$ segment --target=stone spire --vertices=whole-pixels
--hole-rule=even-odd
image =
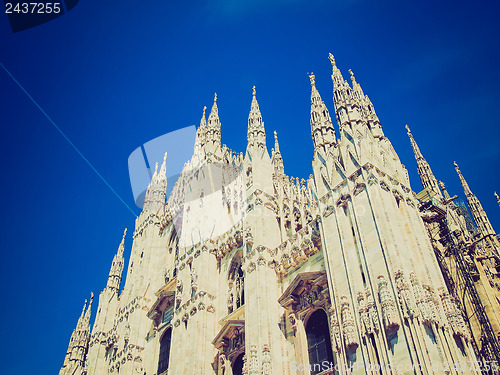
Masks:
[[[284,166],[282,157],[279,149],[279,145],[276,131],[274,131],[275,146],[273,150],[272,157],[272,161],[274,168],[274,174],[277,176],[283,176],[284,174]]]
[[[350,68],[349,71],[352,84],[353,92],[353,97],[356,99],[364,100],[365,96],[362,89],[360,85],[356,80],[354,74]]]
[[[203,113],[201,118],[199,127],[198,128],[196,133],[195,148],[202,148],[204,145],[206,141],[207,124],[206,121],[206,111],[207,107],[205,105],[203,108]]]
[[[143,211],[148,211],[156,213],[159,210],[164,208],[165,204],[167,183],[166,172],[166,162],[167,154],[165,152],[163,162],[158,174],[158,163],[156,163],[155,170],[152,178],[145,195],[144,203],[143,207]]]
[[[343,109],[347,112],[347,106],[352,98],[352,91],[348,83],[344,79],[340,71],[337,66],[333,55],[330,52],[329,59],[332,65],[332,76],[331,76],[333,83],[333,98],[338,121],[341,127],[345,124],[347,120],[347,115],[345,119],[343,116],[339,117],[339,112]]]
[[[89,346],[90,336],[90,325],[91,309],[93,297],[93,293],[91,293],[91,300],[87,308],[87,300],[85,300],[83,308],[75,329],[73,330],[68,347],[63,365],[58,375],[68,375],[77,373],[81,373],[85,366],[87,354]]]
[[[165,152],[163,160],[163,162],[160,169],[159,176],[167,178],[166,177],[166,166],[167,152]]]
[[[127,229],[125,229],[121,242],[119,246],[118,250],[113,259],[112,265],[109,274],[107,284],[107,288],[111,290],[119,291],[124,265],[124,259],[123,255],[124,251],[124,245]]]
[[[311,133],[315,149],[316,150],[322,149],[326,151],[330,147],[336,144],[335,130],[333,126],[329,112],[320,95],[315,85],[315,76],[313,72],[309,76],[311,84],[311,119],[310,117]]]
[[[81,314],[77,322],[76,328],[74,331],[74,332],[82,327],[86,310],[87,308],[87,299],[85,299]]]
[[[215,92],[214,97],[214,102],[210,113],[208,119],[206,134],[206,143],[205,145],[207,153],[214,154],[221,149],[221,125],[218,113],[217,99],[217,95]]]
[[[89,330],[89,326],[91,315],[91,310],[94,294],[93,296],[93,292],[91,292],[91,296],[90,300],[89,305],[86,312],[85,313],[83,323],[83,328],[87,330]]]
[[[415,157],[417,163],[417,167],[418,171],[423,187],[429,189],[433,192],[442,197],[441,191],[437,180],[433,174],[430,166],[420,151],[419,147],[414,139],[409,126],[405,125],[409,137]]]
[[[496,198],[497,202],[499,205],[500,207],[500,198],[497,193],[496,191],[494,194]]]
[[[483,236],[490,235],[495,235],[495,231],[494,231],[490,222],[479,200],[471,191],[456,162],[454,162],[455,168],[460,179],[466,196],[467,198],[467,202],[475,222],[476,222],[478,229]]]
[[[256,91],[255,86],[252,89],[252,96],[251,109],[249,114],[248,121],[247,142],[248,140],[247,150],[253,149],[262,150],[266,149],[266,138],[264,124],[262,117],[256,97]]]
[[[455,162],[454,161],[454,165],[457,173],[459,177],[466,196],[467,197],[471,196],[473,194],[470,189],[467,182],[463,176],[461,172],[457,163]]]
[[[335,114],[341,130],[346,125],[350,125],[353,131],[357,124],[366,124],[372,132],[373,136],[380,139],[384,139],[384,134],[379,120],[372,103],[368,96],[364,94],[360,85],[356,80],[352,71],[353,70],[349,70],[353,87],[351,88],[348,83],[343,77],[335,62],[333,55],[330,52],[329,59],[332,65],[333,97],[335,108]]]

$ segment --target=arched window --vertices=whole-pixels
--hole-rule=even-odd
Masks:
[[[314,375],[319,373],[326,368],[322,365],[324,361],[328,362],[328,367],[332,363],[334,366],[334,361],[330,338],[328,321],[326,313],[321,308],[312,314],[308,319],[306,329],[308,348],[310,367],[311,365],[311,374]]]
[[[233,375],[242,375],[243,373],[243,359],[244,353],[241,353],[235,360],[233,364],[232,369]]]
[[[228,277],[228,284],[229,288],[227,305],[228,303],[228,313],[233,312],[244,304],[244,273],[242,269],[242,253],[240,250],[234,257],[232,261]]]
[[[169,357],[170,353],[171,339],[172,330],[170,327],[165,333],[162,338],[160,344],[160,349],[158,367],[158,372],[156,372],[160,375],[168,369],[169,365]]]

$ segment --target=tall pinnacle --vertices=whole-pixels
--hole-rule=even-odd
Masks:
[[[320,95],[315,85],[315,76],[313,72],[309,75],[311,86],[311,115],[310,122],[312,139],[316,150],[322,149],[325,150],[336,143],[335,130],[333,126],[329,112]]]
[[[198,129],[196,130],[196,134],[194,150],[194,154],[198,154],[202,152],[201,151],[206,142],[207,123],[206,120],[206,111],[207,107],[205,105],[203,108],[203,112]]]
[[[220,149],[221,145],[221,126],[219,117],[218,112],[217,99],[217,95],[215,92],[214,97],[214,102],[210,113],[208,119],[206,135],[206,144],[208,153],[214,153]]]
[[[274,133],[275,145],[272,156],[272,161],[274,168],[274,174],[277,176],[283,176],[284,174],[284,166],[282,157],[279,148],[277,133],[275,130]]]
[[[423,187],[429,189],[435,193],[439,196],[442,196],[441,190],[439,186],[438,182],[433,173],[430,166],[426,160],[421,153],[419,147],[414,139],[410,129],[408,125],[405,125],[413,150],[417,164],[418,171]]]
[[[167,152],[165,152],[162,165],[161,166],[159,176],[162,177],[166,177],[166,166]]]
[[[251,107],[248,119],[248,125],[247,138],[248,144],[247,149],[255,147],[262,150],[266,149],[266,140],[264,124],[256,96],[256,91],[255,86],[252,89],[252,98]]]
[[[352,84],[353,90],[353,94],[356,99],[364,100],[365,96],[362,89],[360,84],[356,81],[354,74],[350,68],[349,71]]]
[[[344,79],[340,71],[337,66],[334,57],[330,52],[329,59],[332,65],[332,73],[331,77],[333,82],[333,99],[335,110],[335,116],[338,122],[341,129],[346,125],[350,124],[351,120],[350,118],[352,110],[351,106],[352,104],[353,95],[352,90],[348,83]]]
[[[155,165],[155,170],[153,176],[153,178],[157,177],[158,171],[158,162],[156,162]]]
[[[84,319],[85,312],[87,308],[87,299],[85,299],[81,314],[78,320],[76,330],[80,329],[82,326]]]
[[[206,128],[207,123],[206,122],[206,111],[207,107],[205,105],[203,108],[203,112],[202,117],[200,121],[200,128]]]
[[[159,212],[157,211],[165,206],[167,182],[166,173],[166,163],[167,153],[165,153],[161,167],[158,173],[158,164],[156,162],[155,171],[146,192],[144,200],[143,211]]]
[[[125,246],[125,241],[127,230],[125,227],[123,236],[119,246],[117,252],[114,257],[112,263],[108,277],[107,288],[111,290],[118,291],[120,286],[124,265],[124,259],[123,255]]]
[[[124,244],[127,232],[127,228],[125,228],[124,231],[123,236],[121,242],[119,246],[118,253],[116,253],[120,256],[123,256],[124,250]]]
[[[491,235],[495,236],[495,232],[493,229],[488,217],[479,200],[471,191],[456,162],[454,162],[455,168],[460,179],[466,196],[467,198],[467,202],[475,222],[476,222],[478,229],[483,236]]]
[[[468,197],[472,195],[473,195],[466,181],[461,172],[457,163],[455,161],[454,164],[456,171],[459,176],[463,188],[466,196]]]
[[[91,315],[91,310],[93,299],[93,292],[91,292],[91,296],[90,300],[89,305],[86,312],[85,311],[84,322],[85,326],[83,327],[87,328],[89,324]]]
[[[331,63],[332,67],[332,78],[334,85],[334,94],[336,90],[342,90],[346,89],[346,85],[348,86],[347,84],[343,78],[341,73],[336,64],[336,62],[334,57],[330,52],[329,55],[329,59]]]

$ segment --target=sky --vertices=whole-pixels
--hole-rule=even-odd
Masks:
[[[310,132],[310,85],[307,73],[315,72],[318,91],[333,114],[331,67],[327,53],[332,52],[346,79],[350,68],[373,103],[385,133],[409,171],[412,189],[418,192],[421,188],[412,151],[404,125],[408,125],[437,178],[445,182],[451,195],[465,197],[452,162],[457,161],[473,192],[479,197],[495,229],[500,231],[500,209],[492,193],[500,189],[498,133],[498,111],[500,99],[500,43],[499,2],[490,1],[346,1],[306,0],[118,1],[81,0],[73,10],[49,23],[13,34],[5,14],[0,15],[0,61],[125,202],[121,202],[5,71],[0,68],[0,150],[3,176],[0,191],[4,203],[0,229],[2,272],[0,372],[11,375],[31,373],[35,363],[38,374],[54,374],[61,368],[65,352],[85,299],[93,292],[97,296],[105,286],[111,262],[120,242],[124,228],[129,228],[125,254],[129,256],[135,217],[141,210],[134,203],[127,163],[129,153],[150,140],[177,129],[199,124],[203,106],[210,107],[217,91],[223,143],[233,150],[245,151],[248,116],[254,84],[265,124],[269,151],[274,146],[272,132],[277,130],[287,175],[305,178],[310,175],[313,149]]]

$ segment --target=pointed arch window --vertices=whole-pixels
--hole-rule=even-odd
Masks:
[[[231,313],[240,307],[244,305],[244,273],[242,269],[242,254],[241,249],[234,257],[232,261],[228,277],[228,284],[229,288],[228,293],[228,313]]]
[[[168,370],[169,365],[169,361],[171,342],[171,338],[172,330],[173,329],[169,328],[162,337],[160,344],[160,349],[158,367],[158,374],[161,374]]]
[[[308,348],[310,367],[312,375],[318,374],[326,368],[323,365],[326,360],[329,366],[334,365],[334,359],[331,345],[328,320],[325,312],[321,309],[314,312],[309,318],[307,322],[306,329]]]

